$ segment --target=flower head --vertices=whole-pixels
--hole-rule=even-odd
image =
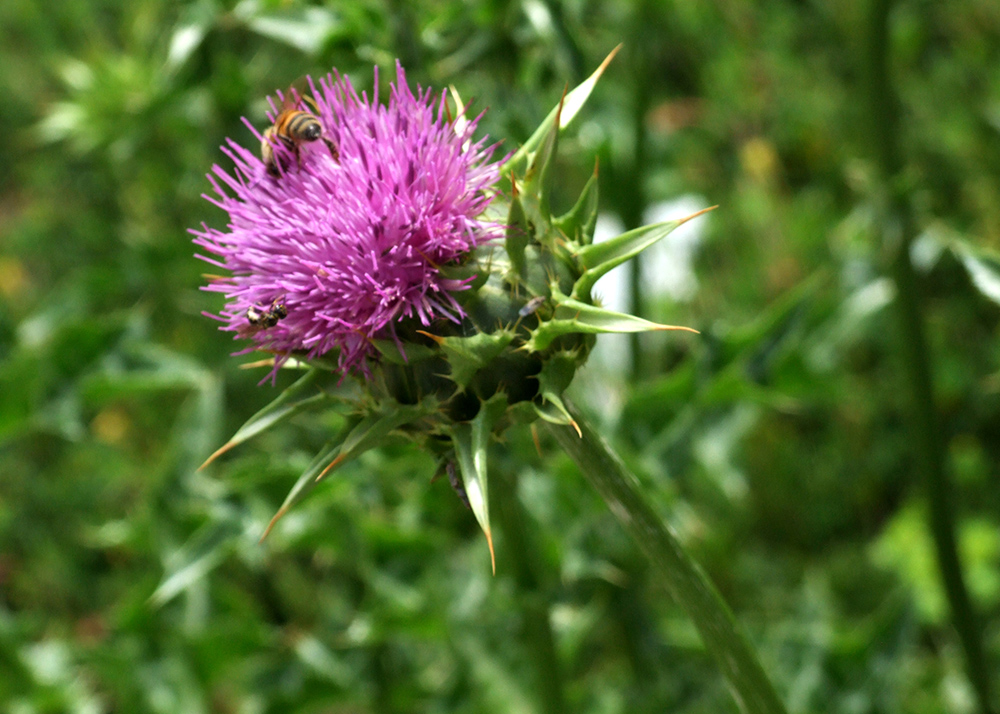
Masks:
[[[464,313],[453,294],[466,288],[469,281],[446,277],[439,268],[460,261],[475,248],[503,235],[503,227],[481,217],[492,199],[500,173],[485,139],[471,139],[479,118],[458,122],[449,118],[444,94],[409,87],[399,63],[386,104],[379,102],[377,67],[374,97],[356,91],[347,76],[329,75],[313,86],[313,112],[322,126],[324,141],[307,141],[294,146],[268,139],[275,157],[269,171],[262,158],[231,140],[222,149],[236,164],[232,173],[215,164],[209,177],[216,195],[205,197],[229,213],[230,221],[225,232],[205,226],[193,231],[195,242],[216,257],[198,256],[231,272],[231,276],[214,278],[205,289],[225,294],[229,302],[216,318],[225,324],[220,328],[254,340],[254,346],[286,356],[294,352],[313,357],[338,349],[341,372],[367,371],[375,339],[396,339],[395,330],[400,320],[412,319],[427,327],[435,319],[459,320]],[[280,107],[269,118],[275,121]]]
[[[464,495],[490,543],[487,454],[490,437],[513,424],[543,420],[579,428],[562,397],[600,333],[690,329],[655,323],[600,307],[591,294],[597,280],[695,216],[636,229],[597,245],[592,244],[598,208],[596,168],[575,204],[564,214],[552,214],[551,193],[559,134],[583,103],[616,49],[590,78],[565,96],[522,147],[499,163],[491,162],[493,147],[471,140],[477,121],[447,119],[445,97],[408,89],[401,67],[385,105],[356,92],[346,77],[329,76],[315,88],[315,117],[293,102],[270,116],[274,125],[264,135],[266,160],[230,141],[225,150],[237,166],[233,174],[213,166],[214,202],[231,215],[226,232],[203,227],[195,241],[217,257],[201,257],[232,272],[232,276],[215,278],[206,289],[225,294],[230,302],[218,317],[228,329],[275,353],[275,371],[292,352],[311,357],[338,350],[338,370],[320,359],[273,403],[284,407],[260,412],[205,464],[246,438],[303,409],[321,408],[333,399],[322,383],[353,370],[367,374],[376,349],[381,359],[378,370],[361,387],[341,436],[313,460],[273,519],[271,526],[328,473],[388,438],[408,437],[439,458],[440,468]],[[510,188],[490,211],[504,216],[502,224],[483,219],[502,168]],[[289,131],[308,126],[297,145]],[[394,339],[399,351],[385,348],[385,338]]]

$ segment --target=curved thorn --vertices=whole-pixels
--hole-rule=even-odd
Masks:
[[[425,336],[432,340],[438,344],[442,344],[444,342],[444,338],[427,332],[422,330],[416,330],[417,333]]]
[[[678,220],[677,224],[678,226],[688,221],[714,210],[720,206],[715,205],[700,210],[688,216]]]
[[[320,482],[327,474],[343,461],[345,455],[341,453],[316,477],[315,482],[316,483]]]
[[[657,325],[651,329],[654,331],[669,331],[674,330],[691,332],[696,334],[700,334],[700,332],[693,328],[684,326],[662,325]]]
[[[544,458],[541,448],[540,440],[536,423],[532,423],[530,426],[531,433],[536,450],[540,458]]]
[[[287,511],[286,507],[282,506],[271,519],[264,532],[257,543],[261,544],[267,537],[277,522]]]
[[[241,369],[251,369],[259,367],[273,367],[274,363],[274,358],[268,358],[266,359],[260,360],[253,362],[240,364],[239,367]]]
[[[217,458],[235,446],[237,444],[231,441],[225,444],[214,452],[208,459],[198,467],[197,471],[201,471],[214,461]]]
[[[491,533],[489,530],[485,530],[484,532],[486,536],[490,553],[491,559],[492,573],[495,577],[496,573],[496,567],[495,554],[492,539]]]

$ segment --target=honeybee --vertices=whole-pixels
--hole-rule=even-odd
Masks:
[[[287,309],[283,301],[283,297],[276,297],[268,308],[262,309],[255,305],[251,305],[246,311],[247,325],[238,330],[241,336],[248,337],[264,329],[274,327],[279,321],[287,316]]]
[[[282,109],[272,125],[263,132],[261,146],[261,157],[270,176],[276,177],[280,175],[279,164],[274,148],[277,141],[295,156],[297,164],[301,166],[300,144],[322,139],[325,143],[335,161],[339,159],[339,153],[334,143],[324,136],[323,127],[317,116],[298,107],[299,101],[294,100],[292,90],[284,98]]]

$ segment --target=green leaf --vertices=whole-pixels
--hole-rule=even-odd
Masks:
[[[209,30],[215,25],[218,14],[221,10],[215,3],[208,0],[200,0],[184,8],[180,15],[180,23],[171,35],[166,63],[166,68],[170,71],[175,70],[185,63],[190,56],[198,49]]]
[[[278,511],[272,517],[260,538],[262,542],[271,532],[280,519],[313,490],[318,482],[317,478],[327,469],[337,456],[340,451],[340,437],[326,442],[322,449],[313,459],[295,482]],[[349,423],[345,430],[351,428]]]
[[[831,279],[830,271],[825,268],[821,268],[785,292],[749,323],[736,327],[721,346],[721,358],[726,361],[738,358],[749,359],[758,359],[766,353],[783,347],[803,318],[817,301],[821,290]],[[868,299],[874,299],[878,302],[885,302],[886,296],[876,297],[880,293],[892,288],[884,286]]]
[[[570,240],[580,246],[586,246],[592,243],[598,211],[598,172],[596,164],[594,172],[585,185],[575,205],[564,215],[554,219],[553,224],[559,230]]]
[[[615,312],[559,295],[554,290],[553,299],[557,305],[554,319],[542,322],[531,332],[531,336],[525,344],[525,348],[531,351],[544,351],[558,337],[570,334],[630,333],[640,332],[678,330],[698,333],[693,328],[659,324],[631,315]]]
[[[329,400],[329,396],[322,392],[297,401],[293,401],[313,386],[320,372],[316,369],[312,369],[287,388],[274,400],[247,420],[229,440],[209,457],[198,469],[203,469],[227,451],[300,412]]]
[[[506,229],[506,237],[505,246],[510,265],[504,277],[513,284],[519,284],[527,279],[527,268],[525,258],[525,251],[531,237],[532,231],[519,195],[516,193],[512,196]]]
[[[233,11],[233,15],[244,21],[250,29],[260,35],[285,44],[311,55],[319,52],[340,24],[336,16],[328,9],[321,7],[292,7],[271,12],[260,12],[260,4],[255,0],[242,0]]]
[[[559,129],[554,124],[547,133],[538,151],[533,154],[527,171],[520,186],[528,219],[547,227],[551,222],[551,213],[549,209],[549,196],[551,189],[552,168],[558,149]],[[561,103],[557,111],[562,109]]]
[[[472,421],[454,425],[452,432],[453,440],[466,494],[473,512],[487,539],[491,557],[492,568],[495,575],[495,556],[490,525],[488,495],[488,473],[487,469],[488,449],[494,426],[507,409],[507,400],[505,394],[499,393],[482,403],[479,412]]]
[[[545,421],[555,424],[570,426],[578,431],[578,426],[568,411],[561,398],[562,397],[555,396],[540,404],[536,402],[531,402],[537,416]]]
[[[311,462],[293,486],[282,505],[270,521],[261,538],[265,539],[279,519],[298,503],[323,479],[331,472],[365,452],[383,443],[393,430],[415,421],[436,411],[438,405],[434,399],[426,399],[419,405],[391,405],[383,412],[352,420],[343,429],[340,436],[331,441]]]
[[[572,121],[586,102],[604,71],[620,49],[620,44],[610,53],[592,75],[562,98],[560,102],[547,116],[528,140],[502,165],[500,173],[504,174],[510,168],[525,160],[542,142],[558,119],[558,126],[560,130],[565,129]]]
[[[161,345],[129,342],[122,349],[129,362],[129,368],[123,368],[120,363],[109,361],[106,368],[84,377],[81,381],[81,392],[87,401],[100,403],[142,392],[154,392],[178,389],[203,389],[207,384],[216,380],[215,376],[201,364],[187,356],[173,351]],[[82,332],[76,339],[82,340],[86,336]]]
[[[341,433],[341,437],[328,441],[320,452],[314,457],[305,470],[296,481],[281,506],[270,521],[260,538],[261,543],[266,538],[278,521],[290,510],[308,495],[317,485],[319,476],[329,467],[339,453],[343,435],[351,426],[350,422]]]
[[[978,248],[967,243],[956,241],[953,245],[953,249],[967,270],[974,286],[985,296],[994,302],[1000,303],[1000,256],[992,252]]]
[[[378,351],[383,359],[393,364],[404,365],[410,364],[435,357],[437,353],[433,348],[408,341],[405,346],[405,356],[401,353],[396,341],[376,339],[369,341]]]
[[[579,362],[578,356],[575,352],[561,351],[547,357],[541,371],[537,377],[539,384],[539,394],[544,401],[540,404],[534,403],[535,410],[539,417],[552,423],[573,426],[579,433],[579,429],[562,400],[562,395],[573,379]]]
[[[392,431],[434,413],[438,408],[437,400],[427,396],[420,404],[411,405],[389,404],[382,413],[368,416],[350,431],[340,448],[340,453],[324,472],[317,477],[317,482],[335,468],[384,442]]]
[[[589,298],[592,289],[597,280],[609,271],[634,257],[663,238],[684,223],[716,208],[715,205],[678,220],[663,222],[634,229],[609,240],[585,246],[576,251],[576,256],[586,270],[573,287],[573,297],[581,300]]]
[[[463,389],[467,387],[477,372],[488,365],[503,352],[513,339],[514,333],[502,330],[492,333],[480,333],[467,337],[438,337],[434,338],[447,354],[451,369],[450,378]]]
[[[566,427],[551,425],[549,431],[604,500],[609,509],[647,557],[674,600],[685,610],[697,629],[706,649],[713,657],[729,684],[740,709],[748,714],[782,714],[786,711],[748,641],[741,631],[731,611],[708,577],[686,552],[667,524],[656,512],[643,492],[643,487],[599,434],[582,416],[571,409],[570,413],[580,427],[582,438]]]
[[[151,604],[155,607],[160,607],[203,577],[220,563],[229,553],[234,543],[243,530],[238,513],[233,508],[225,508],[218,517],[198,529],[183,547],[170,558],[171,564],[161,583],[150,597]]]

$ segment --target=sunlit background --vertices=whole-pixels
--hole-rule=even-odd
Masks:
[[[373,68],[402,60],[412,81],[443,90],[452,85],[486,115],[480,128],[512,149],[620,42],[625,45],[561,145],[560,197],[566,207],[598,164],[604,235],[720,205],[596,286],[607,305],[702,331],[602,339],[573,389],[733,608],[791,712],[977,712],[937,569],[923,485],[916,475],[888,264],[893,245],[876,224],[877,183],[867,119],[867,3],[611,0],[267,2],[132,0],[7,1],[0,6],[0,706],[13,714],[130,712],[166,713],[552,712],[554,700],[579,713],[737,712],[723,680],[685,615],[669,598],[604,505],[554,444],[515,429],[494,450],[497,475],[516,484],[531,538],[516,549],[499,536],[495,578],[482,532],[428,457],[404,445],[370,452],[319,488],[259,545],[263,528],[340,418],[299,419],[227,454],[204,472],[196,467],[291,379],[258,386],[264,370],[241,370],[236,343],[200,313],[220,309],[220,297],[206,292],[187,228],[226,220],[202,195],[224,138],[256,144],[241,116],[262,129],[268,94],[335,67],[369,90]],[[898,96],[906,207],[919,238],[914,246],[963,564],[992,672],[1000,672],[1000,264],[989,252],[1000,247],[1000,5],[993,0],[956,0],[948,3],[898,2],[889,18],[892,78]],[[551,624],[558,667],[546,669],[536,650],[538,618]]]

